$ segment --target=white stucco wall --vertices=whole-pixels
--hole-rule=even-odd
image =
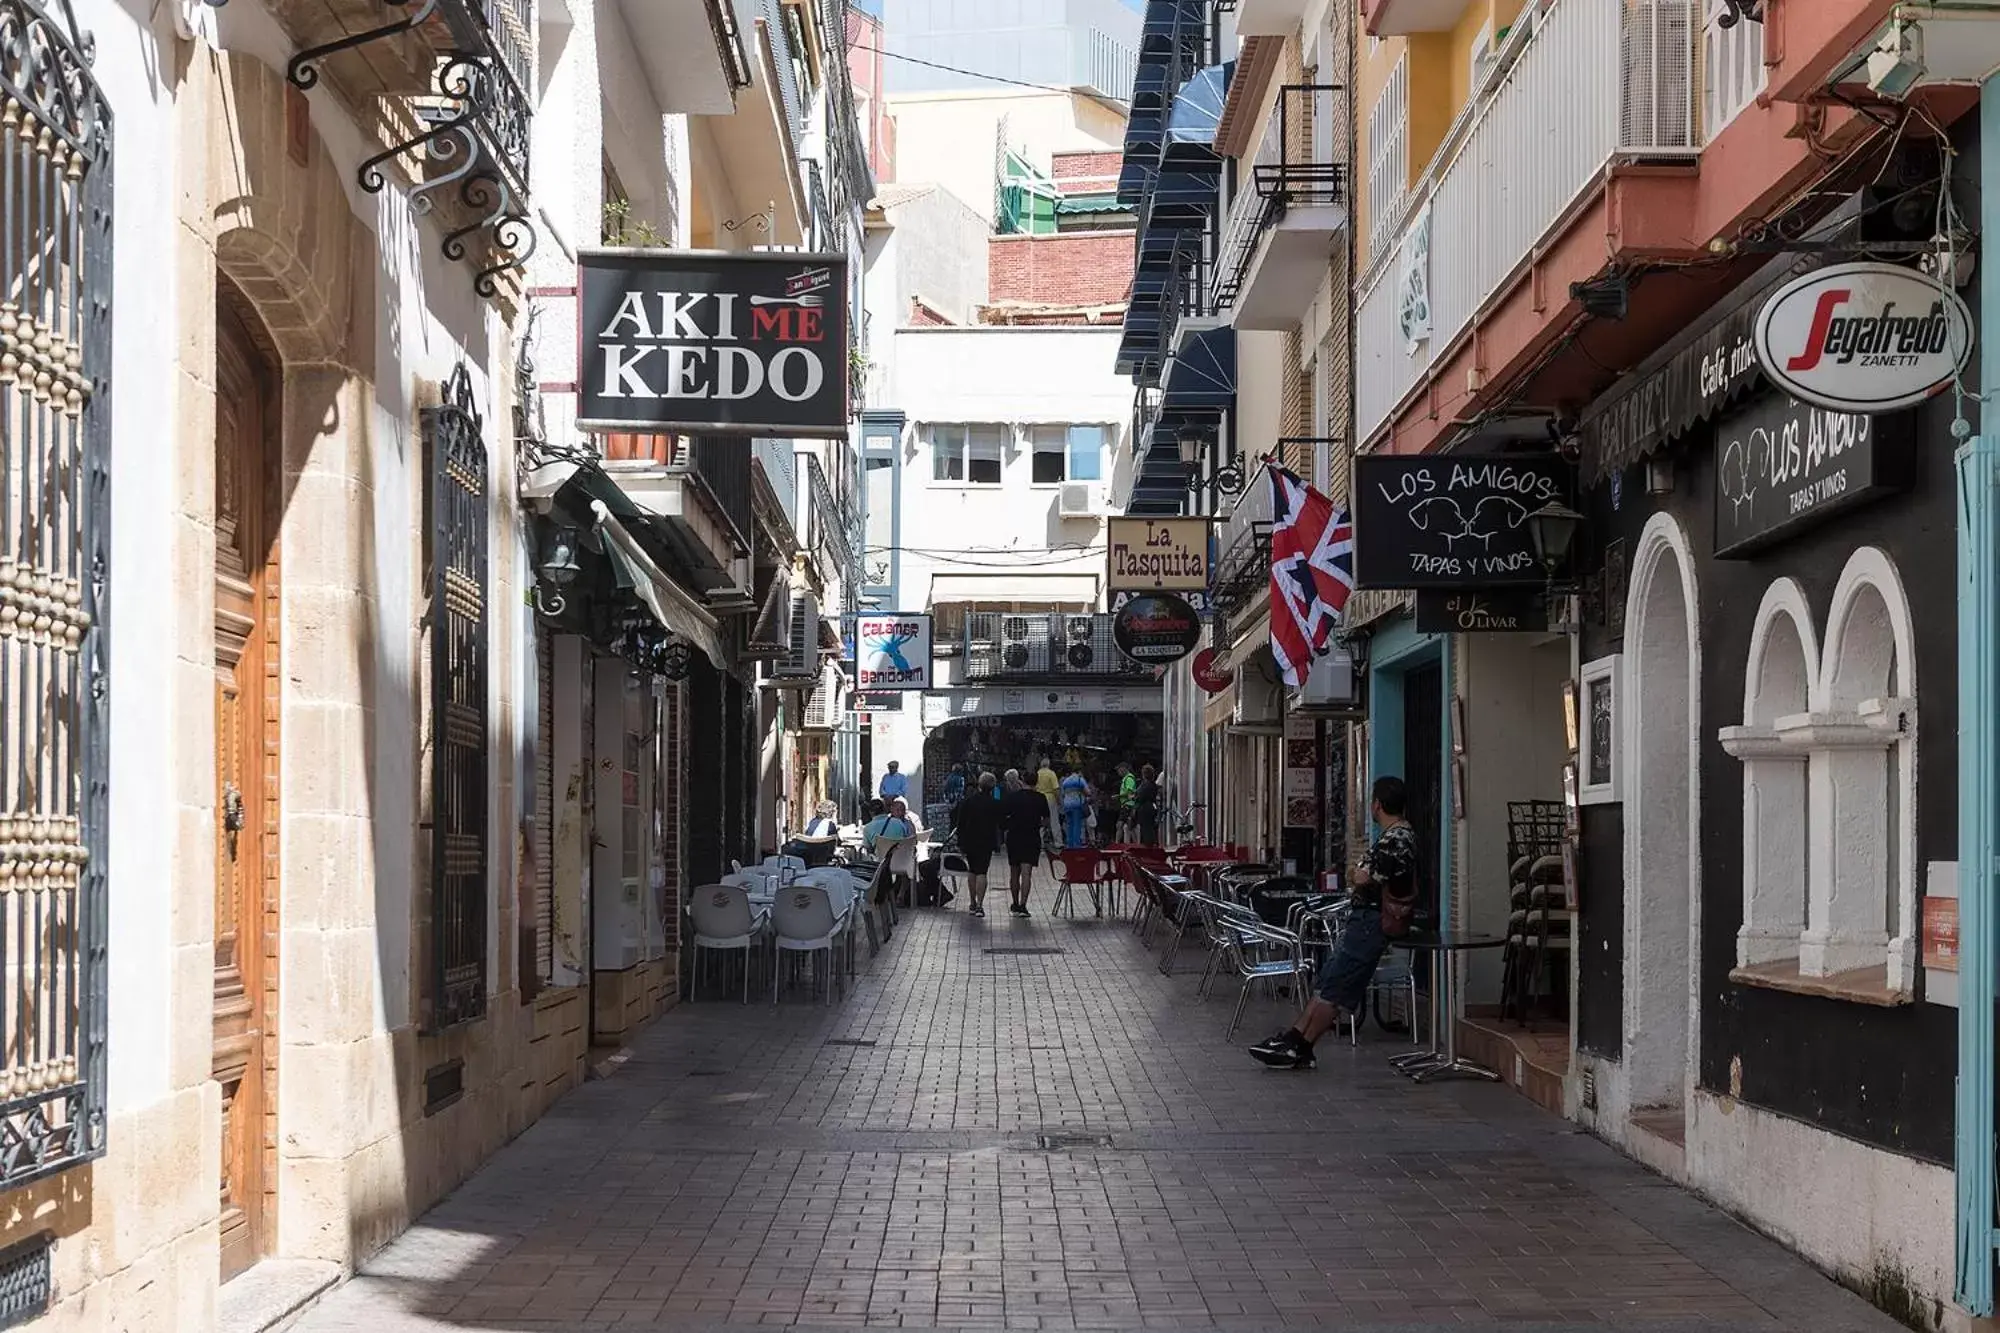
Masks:
[[[901,181],[938,181],[990,223],[995,211],[996,169],[1001,144],[1019,153],[1044,173],[1051,171],[1053,153],[1079,150],[1122,151],[1125,123],[1123,115],[1086,96],[1005,88],[999,91],[891,95],[885,103],[896,128],[896,172]]]

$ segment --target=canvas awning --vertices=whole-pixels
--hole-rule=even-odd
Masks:
[[[618,573],[621,583],[627,582],[663,627],[698,646],[719,669],[728,665],[715,618],[661,571],[630,531],[625,528],[601,500],[592,500],[591,507],[606,556]]]
[[[1267,608],[1248,626],[1247,631],[1239,636],[1225,652],[1218,654],[1217,669],[1232,674],[1241,671],[1258,651],[1267,649],[1271,638],[1269,613]]]

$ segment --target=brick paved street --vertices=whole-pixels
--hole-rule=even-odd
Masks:
[[[1221,1040],[1233,994],[1194,1001],[1200,958],[1184,951],[1178,975],[1165,979],[1122,925],[970,920],[958,911],[914,914],[842,1005],[705,1002],[678,1008],[646,1032],[619,1071],[571,1096],[303,1321],[302,1333],[415,1333],[419,1330],[684,1330],[747,1325],[894,1328],[1443,1328],[1503,1321],[1516,1328],[1894,1330],[1897,1326],[1790,1256],[1506,1090],[1473,1083],[1413,1087],[1384,1066],[1393,1047],[1376,1032],[1355,1049],[1325,1041],[1319,1070],[1305,1075],[1267,1072]],[[1042,1133],[1105,1134],[1110,1146],[1041,1149]],[[1238,1044],[1269,1032],[1280,1010],[1270,1006],[1247,1021]],[[993,954],[993,946],[1047,946],[1057,954]]]

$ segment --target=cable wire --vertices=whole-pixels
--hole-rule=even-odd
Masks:
[[[928,60],[856,42],[851,44],[848,49],[876,54],[885,58],[898,60],[968,77],[1041,91],[1068,95],[1074,93],[1076,89],[1030,82]]]

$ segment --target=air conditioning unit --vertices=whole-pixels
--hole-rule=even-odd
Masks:
[[[1624,0],[1622,20],[1623,78],[1621,85],[1620,147],[1628,151],[1685,150],[1696,146],[1697,119],[1696,36],[1699,27],[1696,0]]]
[[[809,687],[821,678],[821,652],[819,644],[819,620],[817,600],[810,591],[796,593],[792,596],[790,633],[788,648],[774,660],[771,666],[771,679],[796,688]]]
[[[1340,713],[1358,711],[1362,705],[1362,691],[1351,654],[1342,648],[1336,646],[1313,662],[1299,695],[1299,707],[1305,711]]]
[[[1052,617],[1045,614],[1009,614],[1002,617],[999,650],[999,664],[1002,671],[1009,674],[1044,674],[1049,671],[1052,642]]]
[[[1115,651],[1106,652],[1106,645],[1097,642],[1097,617],[1091,614],[1061,616],[1062,631],[1058,639],[1059,669],[1068,672],[1085,674],[1104,669],[1116,661]]]
[[[1249,669],[1238,672],[1236,686],[1237,693],[1231,723],[1240,727],[1275,727],[1281,722],[1281,693],[1275,679],[1267,679],[1261,670]]]
[[[837,731],[842,719],[841,690],[845,677],[835,664],[828,663],[823,667],[818,684],[807,697],[803,708],[802,729],[810,731]]]
[[[1062,518],[1083,518],[1096,517],[1100,511],[1094,485],[1086,482],[1070,482],[1060,485],[1058,501],[1058,515]]]

